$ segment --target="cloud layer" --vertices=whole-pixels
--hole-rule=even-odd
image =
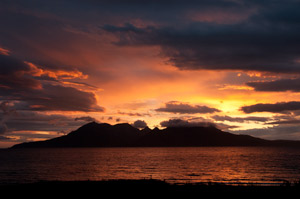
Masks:
[[[296,8],[300,3],[295,1],[290,1],[286,4],[265,2],[260,3],[256,0],[252,5],[257,8],[255,12],[242,21],[231,23],[220,23],[203,21],[180,24],[176,27],[167,25],[139,27],[126,22],[123,26],[107,25],[102,26],[102,29],[118,36],[118,40],[115,44],[122,46],[160,46],[163,54],[177,67],[181,69],[237,70],[244,71],[258,71],[283,73],[300,72],[299,54],[300,52],[299,41],[300,28],[298,24],[300,17]],[[241,1],[240,4],[241,9],[246,4],[252,4],[248,1]],[[231,2],[233,7],[238,7],[238,5]],[[214,4],[221,6],[221,2]]]
[[[261,103],[248,106],[245,106],[241,107],[241,110],[245,113],[262,112],[281,113],[287,111],[295,111],[300,110],[300,102],[296,101],[292,101],[290,102],[279,102],[274,104],[270,104],[266,103],[266,104]]]
[[[185,103],[174,101],[170,101],[165,104],[165,107],[160,107],[162,108],[154,109],[158,112],[165,112],[183,114],[193,114],[200,113],[204,114],[209,113],[220,112],[220,110],[206,106],[195,105],[191,105],[187,103]]]
[[[252,87],[257,91],[263,91],[278,92],[291,91],[296,92],[300,92],[300,78],[294,78],[292,79],[282,79],[271,81],[250,82],[246,83],[248,86]]]
[[[258,117],[254,116],[248,117],[232,117],[225,115],[227,116],[222,116],[216,115],[211,117],[213,118],[213,119],[217,121],[222,121],[237,122],[242,123],[251,121],[258,122],[265,122],[269,120],[271,118],[263,117]]]
[[[97,105],[97,101],[94,93],[77,89],[76,87],[65,86],[62,80],[65,79],[72,79],[81,78],[82,74],[78,71],[58,70],[48,70],[40,68],[31,63],[25,62],[11,56],[4,55],[0,55],[0,67],[1,71],[0,76],[0,92],[1,96],[0,100],[10,101],[14,101],[15,106],[20,110],[53,111],[81,111],[90,112],[92,111],[101,112],[105,109]]]
[[[207,127],[211,126],[215,127],[216,125],[210,122],[194,122],[186,120],[180,119],[168,119],[170,120],[163,121],[159,124],[163,127]]]
[[[131,125],[136,128],[142,129],[146,127],[147,127],[147,123],[143,120],[137,120]]]

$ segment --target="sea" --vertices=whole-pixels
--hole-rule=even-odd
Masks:
[[[43,181],[84,181],[89,180],[93,181],[104,180],[133,179],[154,179],[161,180],[172,183],[214,183],[237,184],[279,184],[287,182],[299,182],[300,178],[300,148],[278,147],[177,147],[166,147],[160,148],[151,147],[147,148],[65,148],[31,149],[0,149],[0,184],[17,183],[29,183]]]

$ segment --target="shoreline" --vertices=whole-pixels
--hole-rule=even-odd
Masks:
[[[114,180],[92,181],[42,181],[30,183],[20,183],[0,184],[0,191],[10,193],[26,192],[30,193],[35,191],[42,192],[51,190],[51,193],[69,194],[74,195],[85,193],[115,194],[120,193],[127,195],[139,195],[147,193],[151,195],[162,194],[170,195],[185,194],[210,194],[214,195],[233,194],[266,194],[270,195],[287,194],[300,194],[300,182],[293,182],[295,183],[287,182],[279,185],[253,184],[236,184],[208,183],[171,183],[164,181],[152,179],[146,179],[144,180]]]

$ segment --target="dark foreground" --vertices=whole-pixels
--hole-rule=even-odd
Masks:
[[[108,181],[45,181],[33,183],[17,184],[8,184],[0,185],[0,190],[2,194],[7,193],[11,195],[17,195],[28,196],[37,195],[41,197],[60,196],[64,195],[67,196],[91,196],[95,197],[116,196],[137,196],[141,197],[168,196],[207,196],[208,193],[211,196],[258,196],[262,195],[273,196],[293,196],[300,193],[300,187],[299,183],[289,184],[291,183],[286,183],[276,186],[267,186],[248,184],[250,185],[228,185],[212,183],[210,184],[171,184],[163,181],[155,180],[112,180]]]

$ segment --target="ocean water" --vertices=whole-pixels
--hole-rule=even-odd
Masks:
[[[0,150],[0,183],[21,183],[34,182],[44,180],[62,180],[66,181],[75,180],[99,180],[122,179],[158,179],[173,183],[215,182],[228,183],[262,183],[271,184],[281,183],[285,181],[294,182],[300,180],[300,149],[290,148],[250,147],[194,147],[171,148],[167,147],[165,148],[67,148],[45,149],[26,149]]]

